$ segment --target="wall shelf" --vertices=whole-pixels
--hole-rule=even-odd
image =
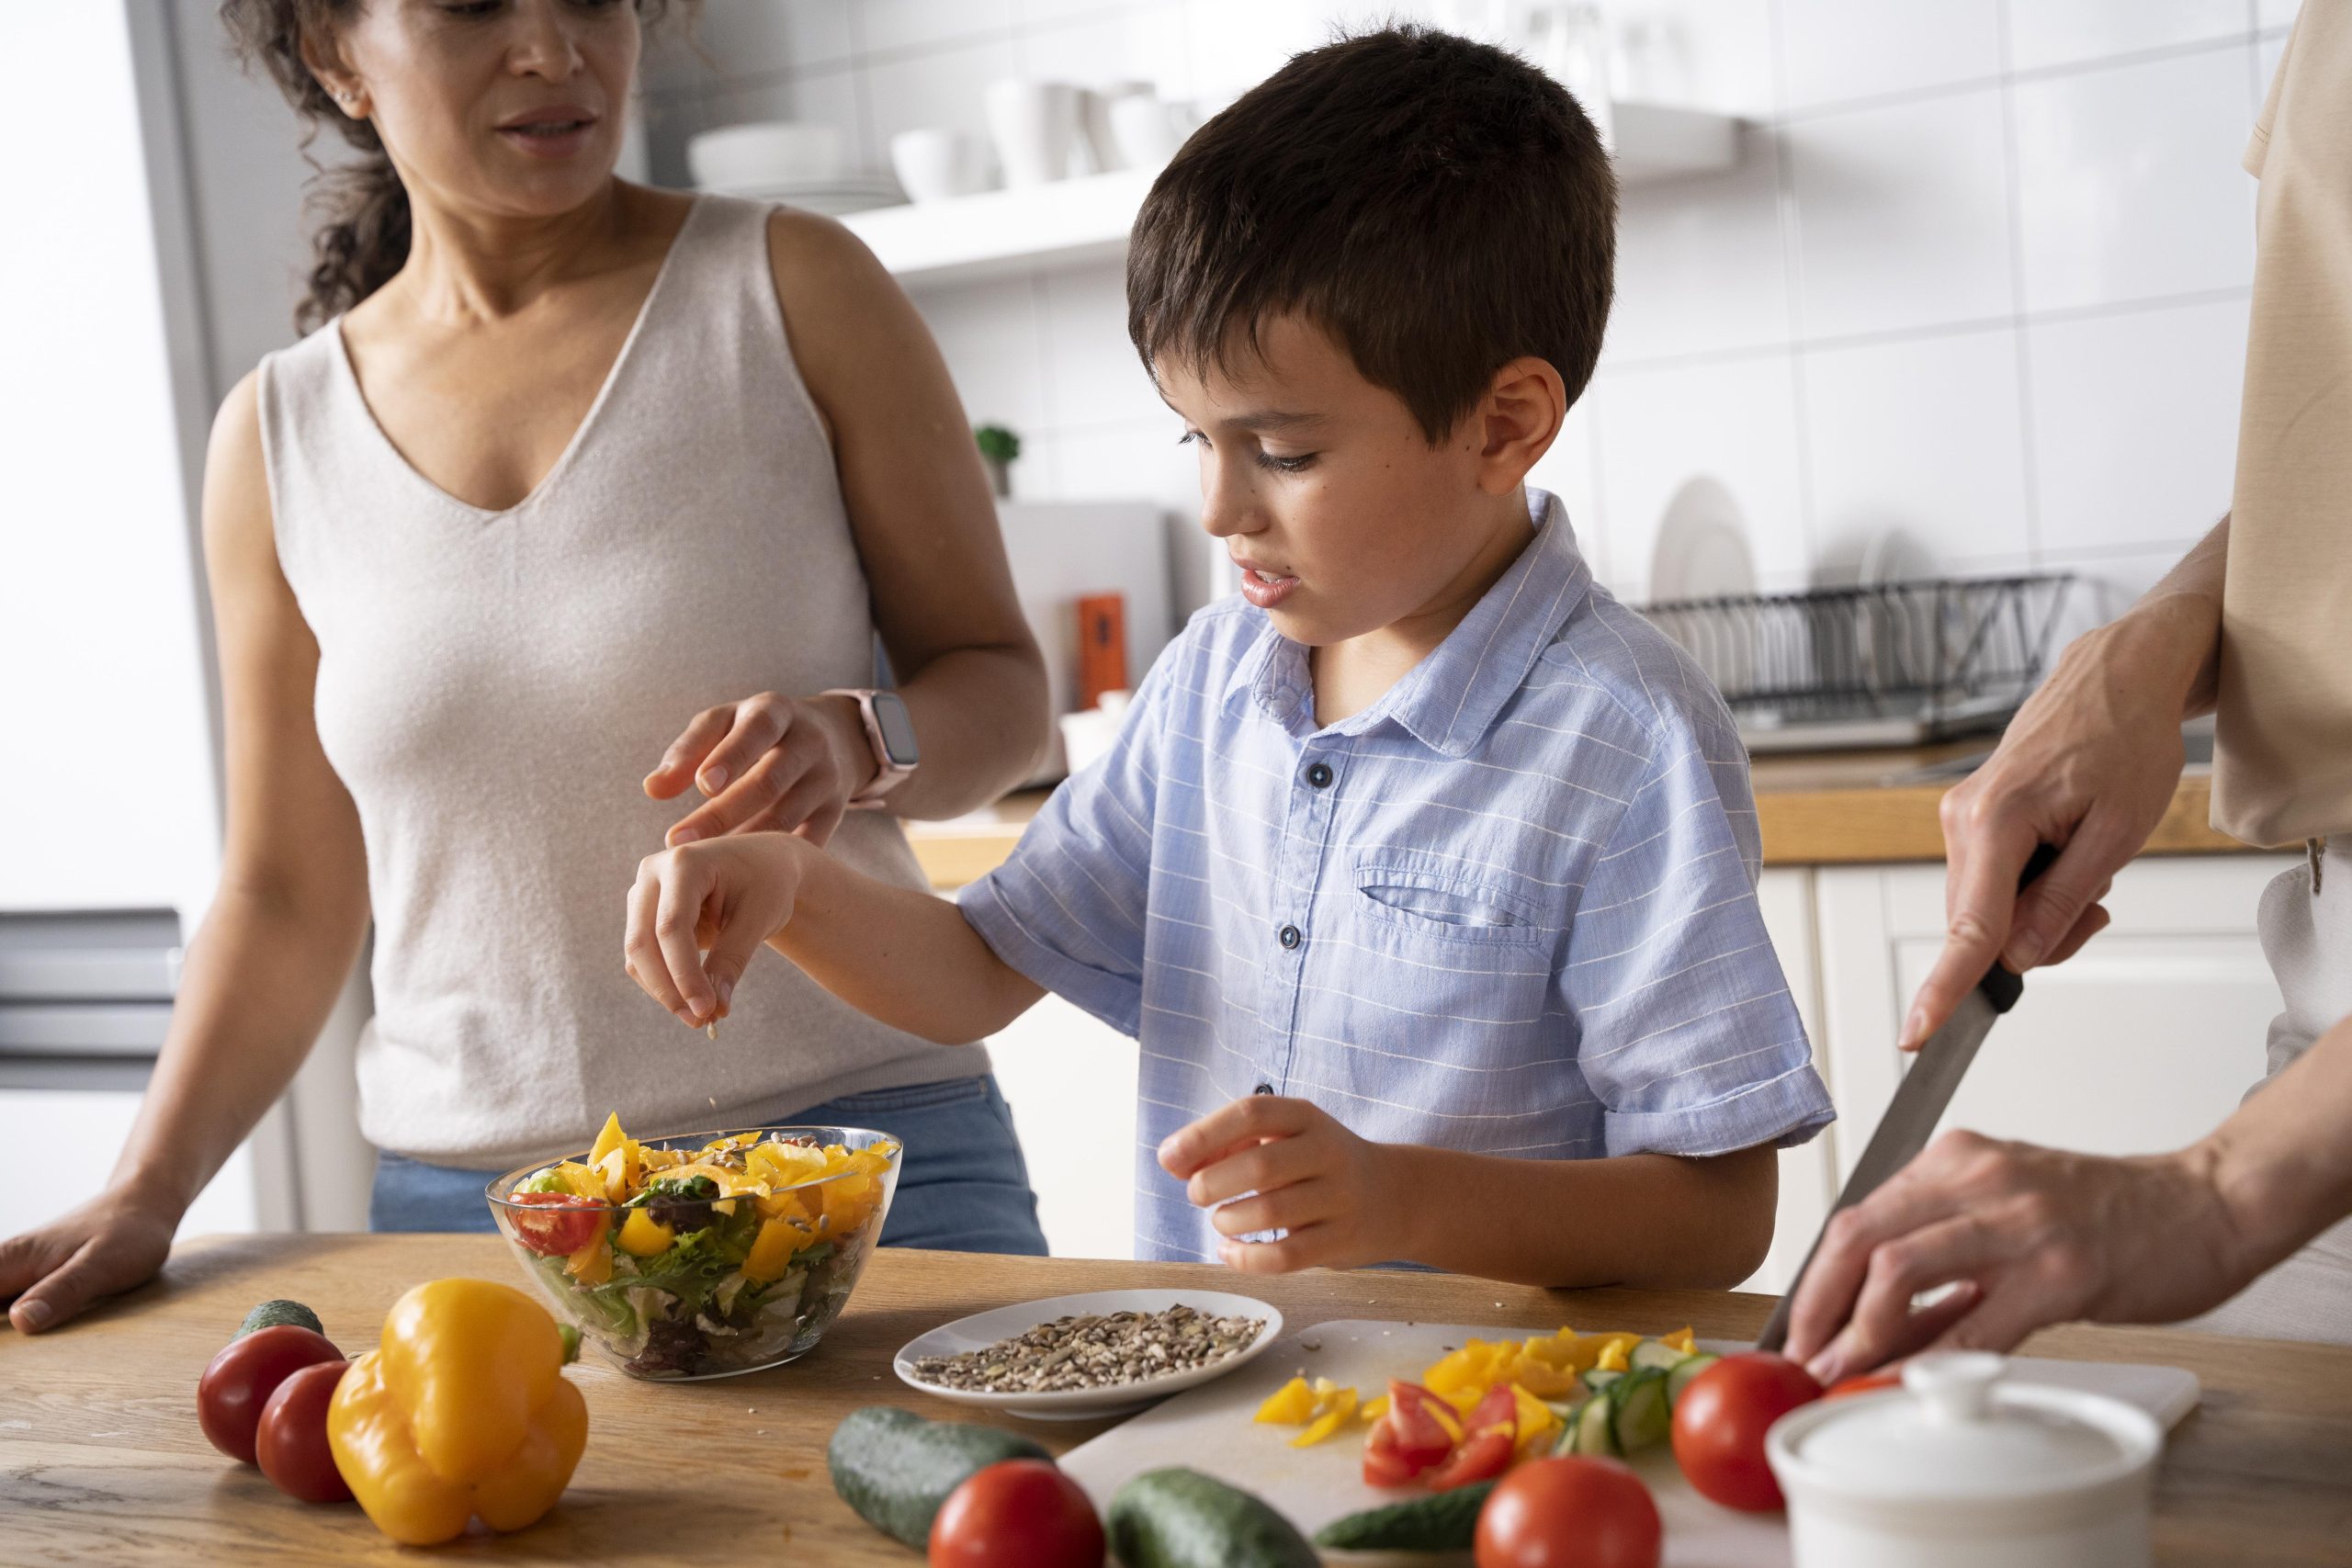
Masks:
[[[858,212],[842,220],[902,282],[920,287],[956,284],[1026,271],[1115,260],[1124,254],[1134,218],[1153,177],[1149,172],[1123,171],[915,206],[899,206]],[[1620,183],[1634,186],[1729,170],[1739,161],[1740,120],[1709,111],[1624,101],[1612,106]]]

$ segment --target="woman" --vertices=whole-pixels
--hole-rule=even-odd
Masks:
[[[319,246],[302,343],[266,358],[221,408],[209,450],[202,519],[225,697],[229,815],[222,886],[190,954],[171,1032],[113,1181],[92,1203],[0,1249],[0,1292],[20,1330],[46,1327],[158,1269],[181,1212],[285,1087],[311,1044],[373,915],[377,1013],[359,1052],[363,1129],[383,1151],[373,1200],[378,1228],[486,1228],[485,1174],[584,1145],[609,1109],[648,1130],[815,1120],[881,1127],[909,1150],[888,1235],[899,1244],[1043,1252],[1020,1150],[985,1062],[872,1025],[776,959],[709,1040],[661,1017],[613,961],[617,897],[663,840],[752,829],[798,830],[873,873],[922,884],[895,820],[849,805],[888,784],[894,812],[953,815],[1017,782],[1046,739],[1042,666],[1016,604],[982,473],[944,366],[910,304],[855,240],[820,218],[629,186],[613,175],[648,0],[227,0],[222,15],[309,121],[330,121],[368,155]],[[879,757],[855,689],[871,687],[877,631],[921,744],[921,766],[902,781]],[[676,821],[689,786],[709,797]]]

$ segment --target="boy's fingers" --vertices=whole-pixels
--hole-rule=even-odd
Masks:
[[[695,934],[712,879],[701,862],[673,854],[662,871],[658,906],[653,919],[653,935],[692,1022],[700,1025],[716,1010],[716,997],[704,970]]]
[[[644,781],[645,793],[656,799],[671,799],[686,789],[696,768],[732,724],[735,710],[731,705],[707,709],[696,715]]]
[[[1211,1212],[1211,1223],[1221,1235],[1235,1238],[1276,1230],[1292,1230],[1315,1225],[1337,1217],[1340,1205],[1333,1183],[1322,1179],[1311,1179],[1229,1201]]]
[[[1307,1126],[1307,1102],[1284,1097],[1255,1095],[1233,1100],[1170,1134],[1158,1151],[1162,1167],[1179,1179],[1188,1180],[1197,1170],[1231,1152],[1266,1139],[1295,1135]]]
[[[1245,1273],[1286,1273],[1316,1265],[1322,1254],[1322,1226],[1307,1226],[1274,1241],[1245,1242],[1228,1239],[1219,1244],[1219,1258],[1227,1267]]]
[[[1187,1181],[1187,1197],[1195,1206],[1208,1207],[1250,1192],[1271,1190],[1300,1180],[1313,1173],[1317,1159],[1314,1141],[1293,1137],[1251,1144],[1196,1170]]]
[[[667,963],[653,934],[661,897],[661,882],[651,871],[644,869],[630,894],[625,963],[628,974],[647,994],[683,1021],[687,1018],[684,1004],[670,976]]]

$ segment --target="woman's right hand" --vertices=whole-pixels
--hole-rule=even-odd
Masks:
[[[67,1323],[98,1299],[137,1287],[153,1277],[166,1258],[180,1214],[128,1187],[115,1186],[49,1224],[0,1243],[0,1298],[16,1297],[8,1311],[9,1323],[19,1332],[38,1332]]]

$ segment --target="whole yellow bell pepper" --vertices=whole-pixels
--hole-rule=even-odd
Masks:
[[[512,1286],[457,1278],[417,1286],[399,1300],[386,1320],[379,1348],[358,1358],[340,1382],[327,1415],[327,1433],[337,1468],[368,1515],[385,1534],[406,1545],[432,1545],[458,1537],[476,1515],[495,1531],[519,1530],[541,1518],[562,1495],[585,1446],[588,1413],[579,1390],[560,1374],[577,1347],[543,1307]]]

